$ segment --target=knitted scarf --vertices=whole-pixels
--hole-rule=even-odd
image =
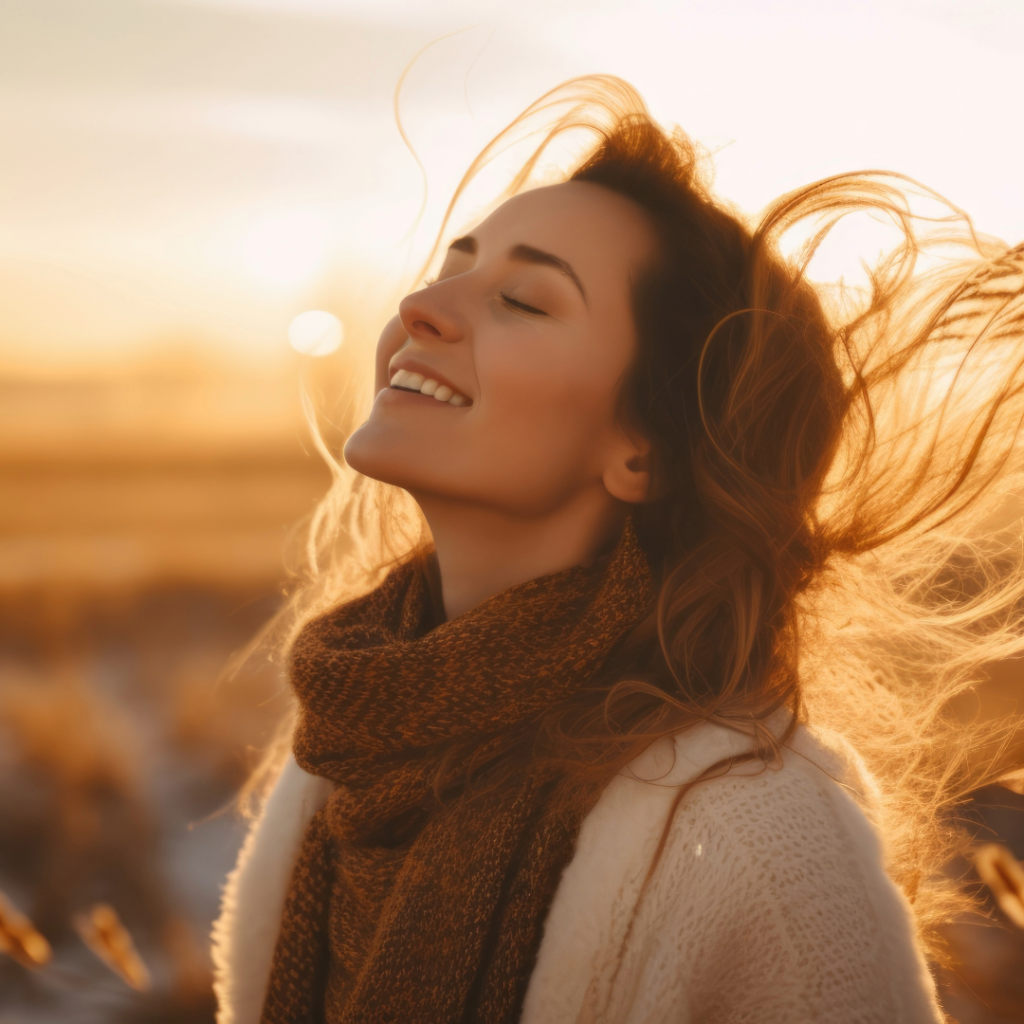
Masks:
[[[470,1024],[511,1024],[518,1021],[550,902],[571,855],[582,819],[600,794],[595,786],[581,798],[564,771],[530,755],[537,720],[587,685],[653,600],[650,572],[629,525],[613,553],[595,566],[573,568],[513,588],[450,622],[438,623],[426,562],[417,559],[394,569],[377,590],[308,624],[292,648],[292,680],[301,710],[294,748],[298,765],[340,786],[308,827],[292,877],[262,1016],[262,1024]],[[487,771],[515,751],[526,752],[496,785],[486,786]]]

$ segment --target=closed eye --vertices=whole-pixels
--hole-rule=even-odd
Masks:
[[[547,316],[548,314],[544,311],[515,299],[501,292],[501,297],[507,306],[525,312],[536,315]]]

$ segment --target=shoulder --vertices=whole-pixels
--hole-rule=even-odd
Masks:
[[[855,751],[839,737],[798,727],[783,748],[778,763],[767,765],[760,761],[741,761],[719,775],[702,779],[703,772],[751,750],[748,736],[708,723],[652,747],[609,785],[584,828],[614,827],[624,806],[662,840],[667,829],[666,852],[679,854],[678,844],[700,833],[743,857],[784,859],[792,863],[810,860],[823,868],[834,855],[859,869],[884,870],[883,846],[873,823],[878,817],[878,790]]]
[[[609,1020],[665,1019],[717,1021],[907,1021],[916,1024],[938,1020],[930,977],[916,944],[909,906],[886,875],[882,845],[873,826],[873,785],[852,751],[840,742],[799,729],[783,753],[781,765],[741,764],[722,776],[687,786],[713,764],[749,750],[747,738],[715,726],[702,726],[663,744],[610,784],[581,829],[577,853],[565,873],[548,921],[532,1006],[553,1005],[556,978],[572,963],[594,978],[617,976],[615,987],[627,993],[631,1008],[621,1005]],[[609,988],[604,996],[612,1007],[620,997]]]
[[[672,855],[677,845],[706,826],[739,854],[757,855],[771,848],[775,837],[793,846],[791,858],[808,857],[819,844],[852,847],[855,860],[881,865],[884,856],[872,822],[876,817],[877,797],[875,786],[854,751],[838,737],[820,735],[800,726],[783,749],[779,763],[767,766],[760,762],[741,762],[719,776],[700,779],[709,769],[750,752],[751,742],[747,735],[709,723],[655,743],[609,784],[581,828],[576,855],[595,853],[602,859],[643,859],[657,846]]]
[[[691,965],[690,995],[708,1019],[745,1019],[839,1021],[935,1021],[939,1018],[931,979],[919,948],[908,903],[886,874],[883,844],[873,826],[873,785],[850,751],[801,730],[784,752],[781,767],[758,770],[748,766],[694,787],[682,802],[671,826],[640,926],[658,951],[646,970],[671,972],[681,957]]]
[[[881,843],[859,803],[857,792],[845,778],[830,774],[817,762],[786,748],[780,765],[742,764],[723,776],[699,782],[686,792],[671,821],[662,822],[667,834],[654,884],[661,898],[712,909],[748,908],[741,916],[796,921],[804,915],[841,914],[844,907],[863,907],[867,898],[884,883],[884,861]],[[729,932],[714,919],[707,918],[709,940]]]
[[[731,861],[743,869],[745,884],[789,885],[807,894],[812,879],[821,877],[834,886],[849,878],[873,884],[884,876],[884,853],[881,839],[871,821],[876,817],[877,799],[875,785],[854,753],[831,738],[821,738],[801,726],[782,750],[779,763],[746,762],[735,766],[725,774],[698,782],[686,791],[668,831],[667,850],[677,858],[683,855],[681,844],[706,840],[696,860],[710,849],[720,855],[703,862],[705,870],[724,870]],[[761,878],[761,871],[767,871],[771,878]]]

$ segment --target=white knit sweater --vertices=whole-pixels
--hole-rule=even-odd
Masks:
[[[934,1024],[941,1019],[931,978],[915,942],[908,905],[885,873],[881,845],[870,822],[873,788],[852,752],[800,728],[789,743],[779,769],[747,764],[694,788],[680,804],[652,880],[638,905],[638,896],[677,789],[725,757],[747,751],[749,742],[737,733],[706,724],[652,748],[607,787],[581,828],[577,848],[556,892],[525,1001],[522,1024],[863,1024]],[[308,821],[329,796],[331,784],[303,772],[289,759],[226,884],[221,917],[213,930],[219,1024],[258,1023],[290,872]]]

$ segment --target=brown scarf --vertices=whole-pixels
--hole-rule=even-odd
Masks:
[[[326,806],[310,823],[291,881],[262,1017],[263,1024],[470,1024],[510,1024],[518,1020],[551,899],[571,855],[582,819],[597,797],[565,799],[570,780],[549,762],[521,756],[521,766],[498,785],[467,785],[467,771],[475,764],[478,783],[497,761],[528,750],[537,719],[585,687],[653,599],[649,569],[630,526],[610,557],[595,566],[575,568],[512,588],[457,619],[437,625],[425,563],[413,561],[394,570],[377,590],[308,624],[293,647],[292,680],[302,710],[294,750],[300,767],[340,784]]]

